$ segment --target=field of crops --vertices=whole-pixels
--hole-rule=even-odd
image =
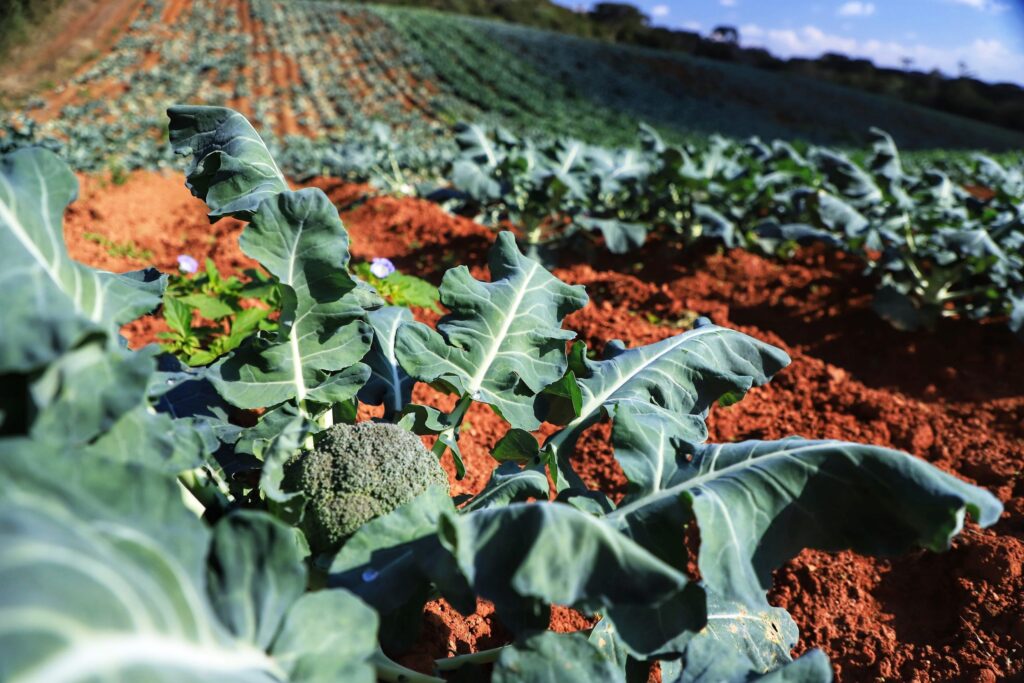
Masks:
[[[0,118],[0,536],[0,680],[21,683],[116,681],[635,683],[1013,680],[1024,671],[1024,136],[842,89],[651,50],[608,45],[485,20],[399,7],[263,0],[139,0],[126,30],[71,78]]]
[[[692,138],[714,132],[730,136],[757,135],[826,143],[863,144],[870,124],[883,127],[907,148],[1019,149],[1024,142],[1020,134],[827,85],[653,51],[617,47],[484,20],[454,19],[435,12],[317,2],[275,2],[271,0],[145,0],[120,43],[71,80],[30,103],[32,119],[49,122],[33,134],[71,141],[68,155],[75,168],[94,168],[112,156],[121,157],[129,168],[170,161],[161,140],[163,109],[183,100],[230,106],[250,117],[261,132],[282,137],[298,134],[335,141],[364,133],[373,120],[414,134],[418,145],[429,144],[435,129],[463,120],[506,125],[520,133],[572,135],[593,143],[628,144],[641,120],[656,126],[673,139]]]

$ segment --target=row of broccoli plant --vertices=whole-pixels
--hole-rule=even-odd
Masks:
[[[880,284],[874,308],[901,330],[933,326],[940,317],[1008,317],[1012,331],[1024,336],[1024,171],[980,155],[959,167],[956,179],[932,166],[914,174],[905,170],[892,138],[873,128],[874,144],[863,165],[836,150],[814,146],[805,154],[783,141],[766,144],[756,138],[740,143],[713,136],[706,148],[667,145],[653,129],[642,126],[638,148],[607,149],[564,138],[539,143],[500,130],[462,124],[455,135],[461,151],[449,170],[452,190],[433,195],[452,209],[493,225],[509,222],[521,228],[524,242],[540,254],[561,249],[582,237],[600,235],[609,250],[622,254],[643,244],[652,231],[689,244],[701,239],[771,253],[818,241],[859,255]],[[974,195],[959,184],[974,186]]]
[[[970,516],[984,527],[998,520],[1002,506],[993,496],[905,453],[862,444],[800,439],[708,444],[705,420],[715,402],[732,403],[786,367],[786,353],[744,334],[702,321],[692,331],[635,349],[610,341],[603,359],[593,360],[562,321],[588,303],[584,287],[565,284],[519,250],[509,233],[499,234],[489,256],[490,281],[475,280],[464,265],[447,272],[439,293],[448,312],[435,329],[413,321],[407,309],[384,306],[376,291],[350,274],[347,233],[329,199],[318,189],[291,190],[254,130],[241,115],[223,108],[185,106],[170,109],[172,141],[180,154],[191,155],[186,185],[208,204],[211,221],[230,215],[247,221],[240,244],[273,278],[281,296],[278,324],[253,334],[210,366],[191,368],[151,347],[127,350],[118,327],[158,306],[165,280],[153,270],[121,274],[96,271],[70,259],[62,239],[61,214],[77,192],[75,176],[53,153],[34,148],[0,158],[0,279],[7,298],[0,310],[0,374],[4,379],[0,415],[0,670],[10,683],[119,679],[217,681],[444,681],[448,675],[507,683],[531,681],[645,681],[650,664],[660,661],[662,681],[828,681],[833,673],[820,650],[790,659],[798,629],[788,614],[765,600],[773,569],[806,547],[889,555],[920,547],[943,551]],[[465,615],[486,598],[512,637],[502,648],[437,660],[433,672],[411,672],[388,659],[416,641],[425,602],[440,596]],[[472,402],[488,404],[510,427],[493,451],[499,463],[481,492],[453,499],[437,459],[447,448],[458,459],[462,419]],[[630,484],[618,505],[578,476],[576,443],[588,426],[610,419],[614,452]],[[567,635],[547,631],[551,605],[567,605],[594,617],[594,627]],[[417,381],[456,394],[451,412],[410,402]],[[383,419],[354,424],[359,401],[386,406]],[[410,432],[438,436],[433,455]],[[558,427],[540,444],[534,433],[545,421]],[[699,532],[699,551],[683,542],[688,530]],[[239,409],[254,409],[248,421],[229,419]]]

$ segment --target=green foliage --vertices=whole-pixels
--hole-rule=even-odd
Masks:
[[[259,270],[247,270],[245,281],[233,276],[223,277],[212,260],[207,258],[204,272],[171,276],[163,301],[163,317],[171,331],[158,334],[162,348],[174,354],[191,366],[208,365],[239,346],[257,331],[273,334],[278,329],[278,322],[269,316],[281,308],[280,293],[276,283]]]
[[[14,682],[76,680],[110,675],[140,677],[156,681],[187,680],[206,681],[279,679],[311,682],[332,674],[346,680],[373,682],[373,669],[367,662],[374,649],[375,613],[342,590],[305,595],[306,571],[295,531],[263,512],[240,512],[223,519],[211,529],[184,506],[175,479],[131,465],[118,465],[78,452],[42,452],[16,448],[0,457],[0,538],[11,559],[0,569],[6,637],[0,641],[6,680]],[[46,469],[38,467],[39,457],[45,457]]]
[[[377,290],[378,294],[388,303],[394,306],[412,306],[429,309],[440,314],[442,310],[438,307],[439,297],[437,288],[427,281],[415,276],[395,271],[382,278],[373,274],[369,263],[363,262],[353,266],[354,273]]]
[[[299,455],[285,466],[284,490],[302,494],[307,502],[302,527],[314,553],[329,553],[335,550],[363,524],[392,511],[432,486],[447,487],[447,476],[434,457],[416,436],[394,425],[363,422],[353,426],[338,424],[318,434],[314,451]]]
[[[121,347],[114,322],[151,311],[159,291],[142,277],[103,274],[68,259],[57,219],[74,193],[73,177],[49,151],[24,150],[0,159],[0,255],[6,295],[0,351],[6,390],[0,401],[0,543],[9,551],[0,565],[0,662],[12,683],[116,676],[151,680],[404,681],[437,683],[443,679],[403,669],[383,655],[413,642],[427,601],[439,596],[465,615],[490,600],[512,639],[497,650],[439,661],[438,672],[493,663],[490,679],[506,683],[546,680],[633,680],[657,661],[669,681],[831,680],[831,670],[820,651],[790,659],[798,634],[791,618],[765,598],[773,570],[806,547],[892,555],[916,548],[947,549],[969,515],[981,526],[993,525],[1003,510],[997,499],[911,455],[863,444],[800,439],[706,445],[708,412],[767,382],[789,362],[783,351],[743,334],[701,321],[693,330],[637,349],[609,342],[604,360],[593,359],[561,324],[588,300],[582,288],[567,285],[519,251],[511,234],[499,234],[490,256],[491,283],[474,280],[464,266],[448,271],[439,293],[450,312],[434,330],[411,321],[407,309],[391,307],[348,273],[347,233],[319,190],[291,192],[268,164],[269,152],[232,111],[197,107],[173,109],[171,130],[181,151],[193,154],[189,185],[210,203],[214,219],[231,214],[247,221],[242,246],[269,273],[282,298],[278,328],[254,333],[210,367],[196,368]],[[454,448],[471,403],[490,404],[510,425],[494,452],[503,461],[476,496],[451,499],[437,460],[405,427],[435,433],[442,448]],[[617,505],[574,473],[580,433],[602,419],[611,419],[612,450],[628,480],[628,496]],[[552,605],[567,605],[603,618],[588,633],[544,634]],[[459,395],[453,412],[412,403],[414,381],[432,382]],[[385,421],[332,426],[357,417],[357,396],[385,404]],[[231,403],[266,407],[249,427],[229,421]],[[545,422],[556,425],[541,445],[529,431]],[[693,556],[681,538],[699,531],[701,549]],[[864,189],[863,177],[847,169],[848,186]],[[692,561],[702,580],[688,577]]]
[[[488,261],[492,281],[486,284],[474,279],[464,265],[446,272],[440,290],[442,302],[451,312],[439,322],[437,331],[419,323],[405,323],[398,331],[394,347],[398,363],[415,379],[440,386],[460,398],[450,415],[419,413],[414,427],[419,434],[439,434],[435,450],[441,456],[447,447],[451,449],[461,478],[463,467],[457,442],[459,427],[471,400],[488,404],[516,428],[531,430],[540,426],[536,403],[542,391],[566,372],[565,343],[576,336],[560,328],[565,316],[586,304],[587,298],[581,286],[569,286],[555,278],[537,262],[521,255],[510,233],[501,233]]]
[[[434,198],[455,210],[496,226],[509,222],[522,226],[530,253],[545,257],[600,241],[613,253],[624,253],[643,244],[650,233],[685,244],[711,242],[785,257],[799,245],[818,243],[845,250],[862,259],[879,284],[874,308],[899,329],[931,328],[941,317],[1007,317],[1014,332],[1024,330],[1024,238],[1018,208],[1024,197],[1021,168],[978,155],[945,171],[919,162],[917,172],[906,172],[898,149],[889,134],[874,128],[871,152],[858,161],[837,150],[813,146],[804,153],[780,140],[769,145],[754,137],[741,144],[715,136],[706,147],[667,144],[654,129],[642,125],[636,148],[608,149],[565,138],[542,142],[518,137],[505,130],[463,124],[456,129],[460,150],[448,172],[454,193],[435,193]],[[987,184],[983,199],[970,194],[962,185]]]
[[[294,400],[304,412],[320,411],[306,401],[329,405],[352,397],[366,380],[369,369],[357,362],[369,349],[373,331],[365,321],[366,310],[380,306],[378,295],[348,274],[348,236],[333,206],[323,192],[312,189],[291,192],[265,146],[245,118],[229,109],[210,107],[176,107],[169,110],[171,138],[177,152],[193,156],[186,173],[190,190],[209,203],[211,221],[229,215],[251,221],[239,239],[243,251],[276,277],[282,301],[280,324],[275,335],[253,337],[216,363],[213,382],[228,401],[241,408],[259,408]]]
[[[64,242],[60,220],[67,205],[77,197],[78,183],[70,169],[51,152],[27,149],[3,156],[0,164],[0,252],[18,266],[0,270],[0,286],[6,293],[6,303],[0,310],[0,325],[4,330],[5,341],[0,357],[0,370],[22,370],[52,361],[63,350],[97,329],[113,333],[123,324],[157,307],[165,280],[153,269],[118,275],[88,268],[70,259]]]
[[[96,243],[105,249],[110,256],[117,258],[124,258],[136,260],[151,260],[153,257],[152,251],[145,249],[140,249],[139,246],[130,240],[118,242],[98,233],[85,231],[82,235],[85,240]]]

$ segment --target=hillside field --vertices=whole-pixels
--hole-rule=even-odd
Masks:
[[[169,105],[193,100],[232,107],[245,114],[263,134],[335,140],[364,133],[373,120],[409,132],[424,146],[458,120],[504,125],[523,134],[570,135],[599,144],[626,144],[632,142],[639,121],[654,125],[671,139],[699,140],[712,132],[738,138],[752,135],[854,147],[865,144],[872,125],[888,131],[903,149],[978,149],[1001,151],[1024,148],[1024,135],[816,81],[663,52],[619,46],[501,23],[412,9],[301,1],[283,3],[270,0],[143,0],[117,45],[51,91],[43,91],[27,104],[32,119],[45,123],[35,134],[73,141],[71,156],[85,166],[116,151],[132,166],[167,158],[161,141],[164,111]]]

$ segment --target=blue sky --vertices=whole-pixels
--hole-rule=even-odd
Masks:
[[[743,46],[762,46],[778,56],[816,56],[829,51],[869,58],[879,65],[899,66],[903,57],[913,59],[913,68],[927,70],[937,68],[948,74],[957,74],[962,61],[973,75],[987,81],[1009,81],[1024,85],[1024,0],[882,0],[860,1],[838,0],[628,0],[651,16],[653,24],[707,33],[718,24],[737,26]]]

